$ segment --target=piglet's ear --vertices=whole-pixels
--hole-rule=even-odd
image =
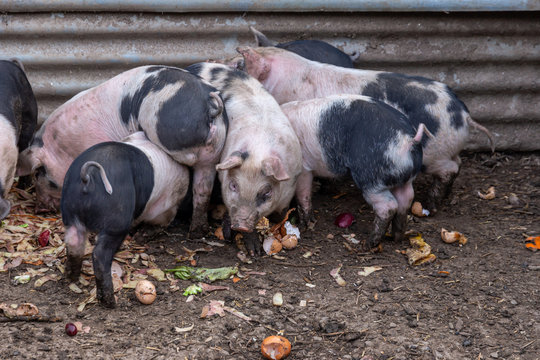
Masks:
[[[257,30],[252,26],[249,27],[249,28],[251,32],[254,36],[257,43],[257,46],[268,47],[277,45],[277,42],[269,40],[265,35]]]
[[[242,165],[243,161],[242,155],[234,153],[233,154],[220,163],[216,165],[216,170],[220,171],[221,170],[226,170],[234,168]]]
[[[282,161],[277,157],[270,157],[263,160],[262,165],[262,171],[265,176],[272,176],[275,180],[280,181],[284,181],[289,179],[290,177],[287,172],[283,165]]]
[[[236,49],[244,58],[244,70],[250,75],[261,81],[265,80],[268,76],[270,72],[271,67],[269,62],[255,50],[251,47],[243,46]]]

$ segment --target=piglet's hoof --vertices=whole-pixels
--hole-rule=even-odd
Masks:
[[[262,255],[262,245],[258,235],[255,231],[251,233],[243,233],[243,238],[244,244],[248,253],[251,257],[258,257]]]
[[[78,280],[81,272],[82,260],[82,258],[80,258],[70,257],[68,254],[67,260],[65,264],[65,275],[68,280],[72,282],[74,282]]]
[[[312,211],[308,214],[301,212],[299,224],[298,228],[299,227],[301,231],[313,230],[317,221]]]
[[[383,248],[382,243],[378,240],[369,239],[365,241],[364,241],[362,245],[362,251],[366,252],[377,253],[382,252]]]
[[[101,295],[101,297],[99,293],[97,297],[99,302],[103,307],[112,309],[116,307],[116,301],[114,295],[114,294]]]
[[[196,224],[192,224],[190,227],[189,233],[188,237],[191,239],[198,239],[203,237],[207,235],[208,231],[208,224],[206,223],[202,223]]]

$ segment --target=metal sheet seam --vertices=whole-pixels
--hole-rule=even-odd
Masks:
[[[371,0],[277,0],[273,1],[253,0],[158,0],[154,1],[140,0],[0,0],[0,12],[7,12],[80,11],[100,11],[155,12],[251,12],[315,12],[319,11],[342,12],[365,11],[382,12],[400,12],[423,11],[432,12],[449,11],[533,11],[540,10],[540,0],[395,0],[391,1]]]

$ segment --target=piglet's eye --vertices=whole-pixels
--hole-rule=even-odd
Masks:
[[[271,198],[272,192],[271,190],[268,191],[262,194],[262,200],[266,202],[267,201]]]
[[[47,179],[48,181],[48,185],[53,189],[59,189],[59,187],[54,181]]]
[[[232,181],[229,183],[229,187],[231,191],[236,192],[238,191],[238,184],[237,186],[236,182]]]

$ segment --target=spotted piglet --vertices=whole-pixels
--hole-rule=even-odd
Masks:
[[[366,250],[379,245],[391,221],[394,240],[403,240],[406,226],[407,216],[414,194],[412,182],[421,169],[422,161],[421,140],[425,126],[421,123],[417,130],[411,124],[405,115],[387,104],[365,96],[355,95],[338,95],[323,98],[286,103],[281,107],[293,126],[302,146],[303,170],[297,182],[296,193],[303,222],[307,222],[311,216],[311,191],[313,177],[336,178],[350,173],[356,184],[362,192],[364,199],[373,207],[375,214],[374,228],[365,245]]]
[[[115,303],[111,273],[111,266],[114,255],[132,226],[142,222],[163,226],[169,224],[175,217],[178,205],[185,196],[189,186],[189,170],[175,161],[158,147],[148,140],[141,131],[128,136],[123,142],[104,142],[91,147],[75,159],[67,171],[62,191],[61,208],[63,222],[66,226],[65,237],[67,248],[67,259],[66,270],[68,278],[74,281],[79,277],[86,240],[90,232],[97,232],[96,246],[93,251],[93,264],[97,287],[97,298],[104,307],[114,307]]]
[[[10,213],[11,205],[6,197],[13,184],[19,152],[27,148],[35,129],[37,122],[37,104],[30,84],[26,76],[21,63],[17,61],[0,60],[0,219],[4,219]]]

